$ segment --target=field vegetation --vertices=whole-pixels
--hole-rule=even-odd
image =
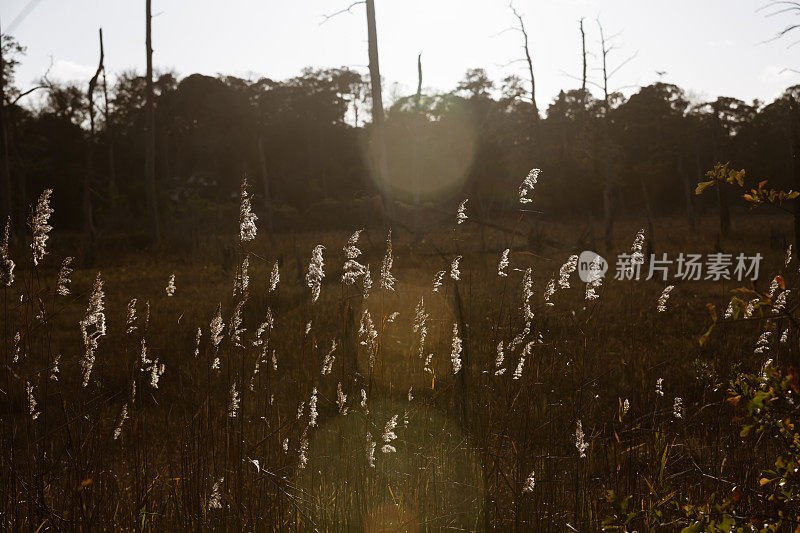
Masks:
[[[45,194],[32,209],[30,246],[3,248],[6,270],[14,260],[13,282],[4,278],[3,517],[8,528],[169,530],[173,528],[427,530],[449,529],[622,530],[782,530],[796,527],[796,457],[797,333],[791,289],[798,263],[781,249],[764,250],[764,227],[787,233],[789,219],[755,214],[737,219],[729,252],[764,253],[758,282],[613,280],[615,265],[591,296],[569,257],[583,250],[580,227],[536,220],[527,203],[506,218],[516,233],[490,228],[469,218],[468,202],[439,229],[415,233],[373,225],[357,232],[311,231],[263,236],[243,183],[238,231],[212,237],[196,249],[122,250],[111,240],[99,248],[98,267],[63,269],[75,237],[49,232],[49,197]],[[702,231],[688,232],[683,220],[659,220],[660,238],[636,239],[639,227],[624,223],[618,248],[652,249],[660,253],[712,253],[720,243],[711,237],[716,219],[701,219]]]

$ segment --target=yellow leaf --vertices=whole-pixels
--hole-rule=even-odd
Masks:
[[[731,293],[742,294],[746,294],[756,296],[760,296],[757,292],[745,287],[740,287],[733,289],[730,291]]]
[[[730,171],[729,177],[727,181],[732,184],[735,181],[740,186],[744,186],[743,178],[745,174],[745,170],[743,169],[738,171],[733,171],[735,170]]]
[[[712,186],[716,182],[713,180],[709,180],[711,181],[707,181],[698,183],[695,193],[696,195],[702,194],[704,190]]]
[[[702,346],[706,343],[714,327],[713,323],[706,332],[701,336],[699,340],[699,344]]]

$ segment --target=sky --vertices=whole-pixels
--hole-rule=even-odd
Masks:
[[[590,79],[599,82],[600,67],[598,17],[617,47],[608,58],[611,67],[636,54],[612,78],[610,86],[629,94],[637,88],[659,80],[680,85],[695,102],[721,95],[769,102],[789,86],[800,83],[800,75],[783,69],[800,69],[800,44],[790,49],[789,45],[800,38],[800,31],[781,40],[763,43],[789,24],[800,22],[795,14],[765,16],[763,0],[536,0],[514,0],[514,5],[523,17],[530,37],[539,107],[545,109],[561,89],[578,88],[582,65],[578,20],[585,17]],[[322,23],[325,15],[347,8],[353,0],[153,0],[153,33],[154,65],[157,70],[172,69],[182,76],[193,73],[282,78],[297,76],[304,67],[350,67],[367,73],[366,18],[363,4]],[[521,32],[510,30],[516,22],[506,0],[375,0],[381,70],[386,101],[417,90],[417,53],[423,54],[423,84],[427,91],[449,91],[455,87],[468,68],[483,67],[497,83],[513,73],[527,80]],[[1,0],[0,21],[27,49],[17,73],[16,86],[25,89],[43,75],[52,61],[51,80],[89,82],[98,61],[98,27],[103,27],[107,73],[133,69],[145,71],[144,0]]]

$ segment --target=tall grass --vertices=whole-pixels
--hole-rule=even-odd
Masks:
[[[243,183],[234,268],[227,273],[210,263],[165,262],[163,257],[131,257],[100,272],[80,269],[48,246],[49,192],[32,211],[31,247],[3,248],[2,490],[2,524],[8,530],[122,529],[345,530],[673,530],[705,524],[728,513],[736,524],[792,522],[791,501],[778,509],[766,500],[762,471],[771,468],[776,450],[771,442],[744,443],[727,395],[728,382],[765,371],[779,373],[797,361],[793,298],[783,289],[749,295],[757,301],[748,315],[711,318],[704,304],[729,305],[731,283],[638,281],[592,280],[587,287],[575,274],[579,245],[536,251],[520,236],[532,214],[520,210],[512,232],[489,231],[473,220],[466,200],[454,212],[451,227],[433,229],[423,236],[365,228],[354,233],[277,236],[273,247],[258,233],[247,184]],[[668,251],[708,251],[714,239],[673,234]],[[796,265],[775,254],[762,267],[762,280],[782,272],[781,284],[788,285]],[[539,172],[531,172],[520,189],[521,208],[528,204]],[[740,234],[743,251],[757,251],[759,235],[757,229]],[[782,332],[759,342],[772,350],[752,351],[761,332]],[[644,236],[629,228],[635,252],[641,253]],[[701,345],[698,341],[713,320],[717,331]]]

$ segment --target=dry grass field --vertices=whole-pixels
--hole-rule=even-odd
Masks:
[[[540,221],[528,214],[497,224],[520,228],[516,237],[473,221],[457,224],[454,212],[452,222],[414,234],[396,227],[387,253],[387,228],[367,226],[349,250],[354,284],[342,283],[349,232],[321,229],[256,236],[215,234],[198,243],[141,250],[111,238],[99,246],[93,268],[73,267],[68,295],[57,294],[59,266],[75,249],[72,236],[53,231],[40,264],[34,267],[27,247],[10,248],[9,255],[17,264],[14,282],[3,290],[2,498],[0,520],[10,530],[164,530],[183,529],[362,531],[498,530],[552,531],[635,530],[728,530],[795,529],[796,505],[769,498],[772,483],[762,481],[783,446],[762,432],[750,440],[740,435],[745,414],[730,397],[737,376],[796,365],[798,332],[793,319],[760,307],[744,317],[722,318],[735,288],[745,286],[766,296],[774,275],[781,274],[788,288],[797,277],[797,260],[784,267],[785,248],[769,241],[774,229],[790,236],[790,220],[745,213],[735,215],[733,234],[719,242],[716,218],[708,215],[692,233],[683,219],[657,219],[646,245],[658,254],[729,252],[764,255],[758,282],[615,280],[613,255],[608,275],[592,300],[577,275],[561,265],[587,247],[585,225]],[[323,273],[316,302],[308,268],[316,245],[322,245]],[[628,251],[640,227],[634,220],[617,226],[618,252]],[[762,331],[775,331],[769,353],[753,353]],[[663,313],[656,308],[666,284],[674,284]],[[705,343],[698,342],[714,320],[707,304],[715,305],[717,323]],[[510,249],[504,277],[497,272],[503,250]],[[87,343],[98,342],[87,374]],[[558,290],[549,298],[544,295],[551,278]],[[453,278],[452,261],[459,255],[458,276]],[[789,326],[786,343],[777,338]]]

